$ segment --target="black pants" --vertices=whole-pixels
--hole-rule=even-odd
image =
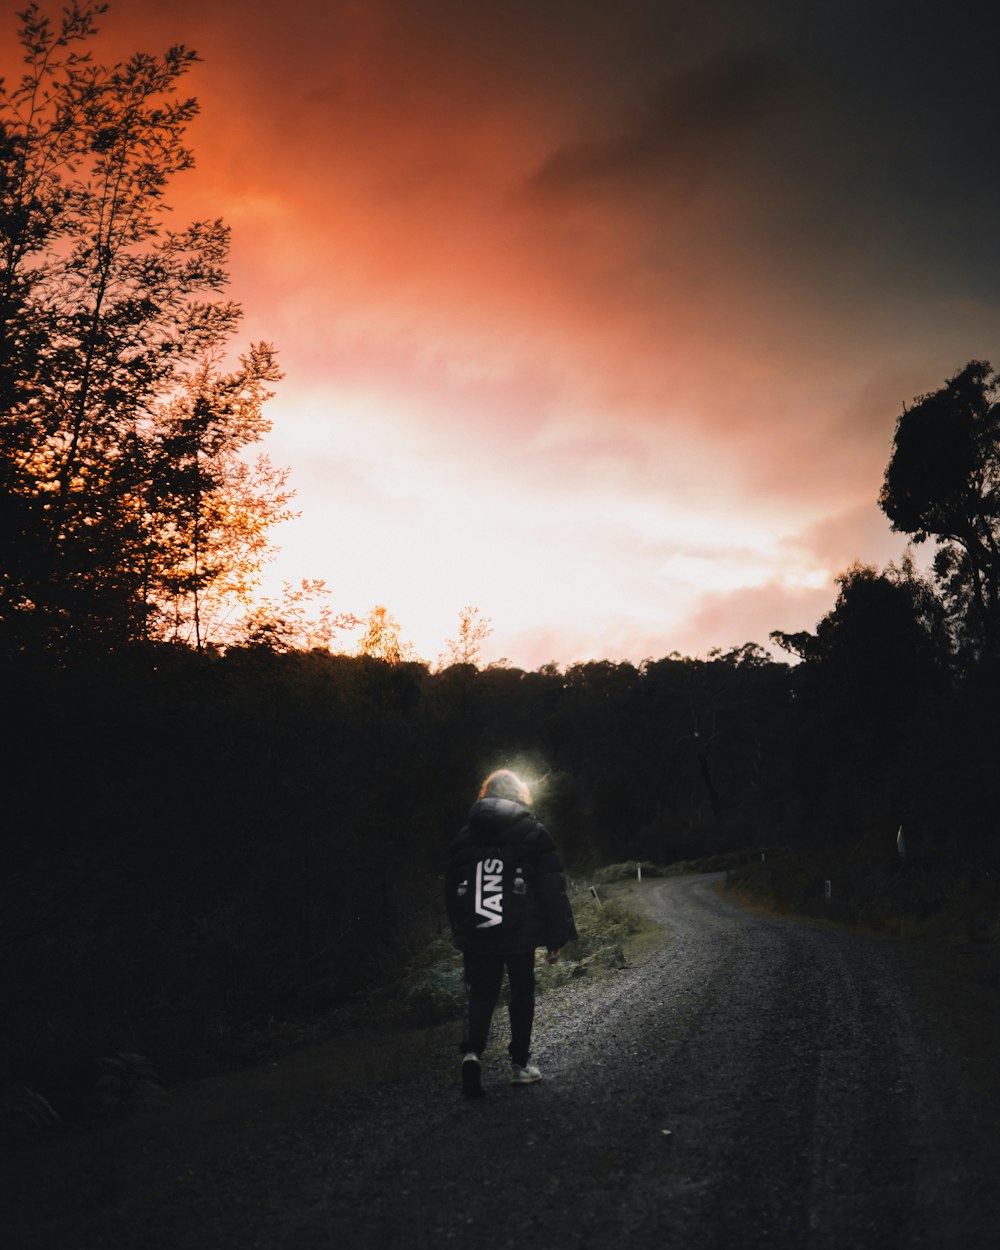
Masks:
[[[510,955],[464,952],[464,970],[467,998],[464,1022],[464,1035],[459,1047],[462,1053],[482,1053],[486,1047],[493,1013],[499,998],[505,965],[508,973],[510,988],[509,1010],[511,1041],[508,1048],[512,1061],[524,1067],[528,1061],[534,1012],[535,964],[534,949]]]

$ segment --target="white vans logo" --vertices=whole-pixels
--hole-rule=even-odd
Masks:
[[[501,859],[491,858],[477,864],[476,873],[475,908],[476,914],[486,918],[475,926],[479,929],[483,929],[501,924],[503,919],[502,874],[504,865]]]

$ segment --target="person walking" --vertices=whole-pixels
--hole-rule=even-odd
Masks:
[[[535,949],[545,946],[547,962],[554,965],[566,943],[577,937],[563,869],[550,834],[532,815],[530,790],[511,770],[501,769],[486,777],[464,827],[452,843],[446,877],[446,907],[454,941],[462,952],[467,996],[461,1043],[461,1090],[466,1099],[484,1096],[481,1063],[506,967],[510,990],[510,1084],[529,1086],[542,1078],[539,1069],[529,1062],[534,1011]]]

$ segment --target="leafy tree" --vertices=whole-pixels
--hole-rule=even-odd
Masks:
[[[939,390],[920,398],[900,415],[879,501],[895,531],[909,533],[918,544],[932,536],[939,547],[934,566],[937,582],[950,609],[957,643],[974,653],[995,655],[1000,639],[1000,381],[987,361],[971,361]]]
[[[446,650],[440,659],[440,664],[470,664],[479,666],[481,652],[481,645],[493,631],[491,618],[482,616],[478,607],[466,604],[459,612],[459,628],[455,639],[446,639]]]
[[[19,17],[25,69],[17,83],[0,87],[0,479],[6,516],[0,595],[0,622],[14,637],[69,641],[91,636],[115,645],[175,629],[181,590],[198,640],[203,593],[210,583],[221,587],[226,513],[246,532],[252,474],[235,471],[231,452],[260,436],[262,383],[277,376],[268,346],[257,344],[235,374],[211,379],[207,362],[217,362],[240,317],[239,306],[223,298],[230,233],[220,220],[198,221],[178,230],[167,229],[165,193],[172,178],[194,164],[183,135],[198,106],[176,90],[197,56],[180,44],[158,57],[140,52],[122,64],[98,65],[85,47],[106,7],[72,2],[56,25],[32,3]],[[256,508],[256,525],[282,515],[281,485],[266,471],[257,483],[272,503]],[[224,443],[227,471],[201,478]],[[199,421],[201,442],[218,441],[214,452],[189,451]],[[189,446],[187,467],[167,455],[184,443]],[[213,529],[215,548],[209,558],[202,539]],[[186,511],[177,507],[186,483]],[[256,427],[247,410],[257,404]]]
[[[270,526],[291,516],[286,471],[276,471],[264,455],[251,467],[239,454],[271,428],[262,407],[271,394],[265,384],[280,377],[270,346],[258,343],[231,373],[222,373],[210,359],[185,378],[179,395],[156,411],[150,435],[153,450],[150,495],[144,502],[158,548],[153,570],[153,597],[162,607],[170,634],[176,640],[193,641],[197,650],[225,624],[225,614],[238,604],[248,608],[262,566],[272,550],[266,537]]]
[[[401,639],[401,626],[384,605],[375,605],[365,620],[363,633],[357,645],[357,654],[381,660],[392,665],[410,661],[414,658],[414,649],[412,644]]]
[[[839,592],[834,608],[819,622],[814,633],[772,633],[771,639],[803,660],[792,672],[795,699],[790,748],[795,754],[795,804],[800,825],[815,834],[838,838],[852,828],[894,829],[904,815],[926,801],[926,784],[940,757],[939,735],[945,720],[949,650],[941,603],[909,560],[880,572],[872,566],[856,564],[837,577]]]
[[[790,634],[775,630],[770,639],[810,665],[823,668],[829,677],[829,694],[882,706],[895,716],[933,672],[943,672],[948,647],[941,604],[926,581],[917,572],[911,560],[904,560],[899,567],[891,564],[881,573],[873,566],[856,563],[836,578],[839,591],[835,607],[821,619],[814,635],[806,631]]]
[[[267,597],[261,598],[241,622],[234,639],[237,644],[247,647],[261,647],[280,653],[291,651],[331,651],[337,632],[356,628],[362,622],[351,613],[336,612],[327,600],[328,590],[323,579],[304,579],[297,585],[284,581],[281,598],[277,600]]]

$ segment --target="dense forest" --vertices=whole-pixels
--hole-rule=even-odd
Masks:
[[[574,877],[612,860],[670,862],[728,852],[820,848],[833,859],[865,849],[870,872],[898,872],[896,829],[905,828],[908,860],[931,872],[995,865],[1000,617],[1000,389],[988,363],[974,361],[900,414],[879,502],[894,530],[937,547],[932,569],[856,565],[839,576],[836,602],[812,632],[772,635],[775,653],[753,642],[696,660],[673,653],[640,664],[596,662],[531,671],[475,664],[476,646],[454,644],[450,663],[431,666],[408,658],[385,608],[375,609],[356,655],[335,652],[339,617],[326,607],[309,614],[309,585],[263,605],[249,594],[269,552],[268,529],[289,510],[284,473],[247,453],[268,429],[263,409],[279,373],[271,346],[255,343],[231,361],[241,310],[225,297],[228,230],[219,220],[166,229],[165,187],[193,161],[182,134],[197,105],[175,91],[195,55],[182,47],[107,68],[87,52],[101,9],[72,6],[55,25],[33,6],[22,15],[23,79],[0,90],[0,675],[8,744],[3,757],[4,872],[0,881],[0,962],[7,1024],[0,1047],[0,1086],[29,1086],[52,1098],[100,1055],[141,1051],[175,1077],[239,1059],[248,1028],[324,1011],[371,985],[396,979],[407,958],[442,927],[440,880],[444,852],[486,771],[505,764],[525,773]]]

